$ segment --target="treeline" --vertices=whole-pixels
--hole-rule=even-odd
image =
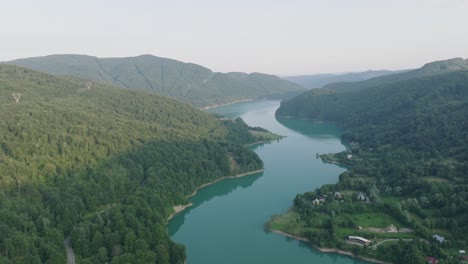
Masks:
[[[83,80],[56,77],[13,66],[0,66],[0,217],[0,263],[62,263],[66,261],[64,241],[68,237],[79,263],[185,263],[185,249],[169,240],[165,225],[173,205],[187,203],[186,197],[202,184],[224,176],[260,169],[263,164],[256,154],[242,146],[264,138],[247,135],[242,120],[223,121],[183,103],[163,97],[94,84],[90,90],[86,88]],[[21,93],[20,103],[15,103],[11,93]]]

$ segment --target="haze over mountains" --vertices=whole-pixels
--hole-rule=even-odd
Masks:
[[[325,88],[337,91],[349,91],[361,89],[372,86],[378,85],[382,83],[388,83],[399,80],[404,80],[416,77],[420,77],[443,73],[451,71],[468,69],[468,61],[461,58],[453,58],[453,59],[431,62],[418,69],[392,71],[386,70],[371,70],[363,72],[356,72],[340,74],[326,74],[304,75],[282,77],[285,79],[303,86],[304,88],[308,89]]]
[[[312,89],[321,88],[326,85],[331,83],[346,82],[354,82],[361,81],[381,76],[399,73],[406,71],[406,70],[395,71],[385,70],[370,70],[362,72],[355,72],[339,74],[333,73],[308,75],[288,76],[282,78],[298,84],[302,86],[307,89]]]
[[[426,64],[422,67],[418,69],[407,71],[402,73],[383,76],[378,77],[370,79],[360,82],[354,82],[332,83],[323,87],[329,89],[339,92],[344,92],[355,91],[364,89],[375,86],[392,83],[393,82],[407,80],[414,78],[429,76],[433,75],[442,74],[453,71],[462,70],[468,70],[468,59],[456,58],[451,59],[431,62]]]
[[[189,103],[197,107],[201,107],[227,103],[240,100],[268,98],[281,98],[298,94],[305,89],[296,84],[272,75],[257,73],[248,74],[239,72],[229,73],[214,72],[207,68],[193,63],[185,63],[175,60],[148,55],[143,55],[135,57],[117,58],[100,58],[83,55],[49,55],[51,56],[27,58],[15,60],[3,63],[26,67],[35,70],[62,76],[74,76],[113,84],[128,89],[155,92],[170,96]]]

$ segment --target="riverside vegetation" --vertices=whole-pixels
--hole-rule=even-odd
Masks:
[[[15,66],[0,65],[0,213],[0,263],[66,263],[64,240],[69,237],[78,263],[185,263],[185,248],[171,241],[165,227],[174,205],[188,203],[187,198],[198,186],[223,177],[260,169],[264,165],[255,153],[243,146],[259,141],[279,138],[260,128],[249,128],[241,119],[227,120],[200,111],[187,104],[158,95],[95,84],[89,90],[83,79],[58,77]],[[12,93],[21,94],[19,103],[15,102]]]
[[[357,83],[341,84],[342,90],[321,89],[309,91],[297,97],[284,101],[276,112],[277,116],[291,116],[338,122],[343,128],[342,140],[350,147],[343,153],[320,155],[324,161],[340,164],[349,169],[340,176],[338,184],[324,186],[312,192],[297,195],[290,211],[282,215],[273,217],[267,227],[305,238],[318,247],[330,247],[352,252],[357,256],[366,256],[396,263],[427,263],[426,257],[438,258],[440,263],[458,263],[459,250],[468,247],[468,121],[468,61],[460,59],[429,63],[420,69],[399,74],[380,77]],[[361,236],[372,241],[369,246],[360,247],[345,242],[345,237],[350,235]],[[377,232],[391,225],[414,232]],[[434,234],[443,237],[444,241],[434,240]],[[378,242],[390,238],[395,240],[378,244]]]

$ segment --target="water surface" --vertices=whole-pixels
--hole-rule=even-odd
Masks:
[[[264,230],[264,224],[272,215],[284,212],[290,208],[294,197],[299,193],[313,190],[324,184],[337,182],[339,174],[345,170],[335,165],[327,164],[316,158],[316,154],[338,152],[345,149],[339,139],[340,129],[331,123],[314,123],[309,120],[299,119],[275,119],[274,112],[280,106],[278,101],[258,101],[241,103],[207,110],[233,118],[240,116],[251,126],[259,126],[287,137],[277,142],[273,142],[252,147],[264,162],[265,172],[239,178],[224,180],[200,190],[191,200],[194,206],[173,218],[168,225],[169,233],[173,240],[186,246],[188,264],[271,263],[366,263],[343,255],[322,253],[301,242]]]

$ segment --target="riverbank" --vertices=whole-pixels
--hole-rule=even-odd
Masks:
[[[223,180],[227,179],[238,178],[254,174],[259,173],[264,171],[264,169],[259,169],[261,170],[257,170],[243,173],[229,176],[222,177],[213,181],[204,184],[198,187],[193,193],[186,197],[190,198],[194,196],[201,189],[208,186],[216,183]],[[185,205],[179,205],[173,206],[173,208],[174,212],[169,216],[167,220],[168,222],[176,215],[180,213],[189,207],[190,207],[194,204],[190,203],[189,203]]]
[[[205,187],[216,183],[222,180],[226,179],[237,178],[247,176],[253,174],[259,173],[264,171],[264,169],[259,169],[261,170],[257,170],[239,174],[230,176],[226,176],[215,180],[211,182],[204,184],[197,188],[191,195],[187,196],[187,198],[190,198],[195,195],[201,189]]]
[[[252,174],[259,173],[264,171],[264,169],[259,169],[261,170],[257,170],[243,173],[229,176],[222,177],[213,181],[209,182],[198,187],[193,193],[186,197],[187,199],[192,197],[201,189],[205,187],[216,183],[220,181],[225,179],[236,178],[247,176]],[[192,203],[189,203],[185,205],[179,205],[173,206],[173,208],[174,212],[168,217],[167,222],[168,222],[176,215],[193,205]],[[260,141],[256,142],[246,145],[244,146],[251,146],[259,144],[271,142],[272,141],[281,139],[286,137],[284,136],[280,136],[277,139]]]
[[[169,222],[173,217],[187,208],[193,205],[192,203],[189,203],[185,205],[179,205],[173,206],[173,208],[174,212],[169,216],[167,221]]]
[[[228,103],[212,105],[210,106],[206,106],[199,109],[201,110],[205,110],[218,107],[226,106],[242,102],[254,101],[256,99],[245,99],[241,100],[236,100]]]
[[[260,144],[267,143],[271,142],[275,140],[280,140],[284,138],[286,138],[286,136],[279,136],[278,138],[271,140],[271,139],[269,140],[265,140],[256,142],[249,144],[243,146],[247,147],[252,146]]]
[[[326,253],[335,253],[352,257],[352,258],[356,258],[370,262],[374,263],[383,264],[391,264],[391,263],[378,260],[377,259],[369,258],[361,256],[355,256],[352,252],[346,251],[341,250],[333,248],[322,248],[318,247],[310,242],[307,238],[294,235],[286,233],[280,230],[268,229],[269,231],[288,237],[304,242],[308,243],[310,245],[315,249],[321,252]]]

